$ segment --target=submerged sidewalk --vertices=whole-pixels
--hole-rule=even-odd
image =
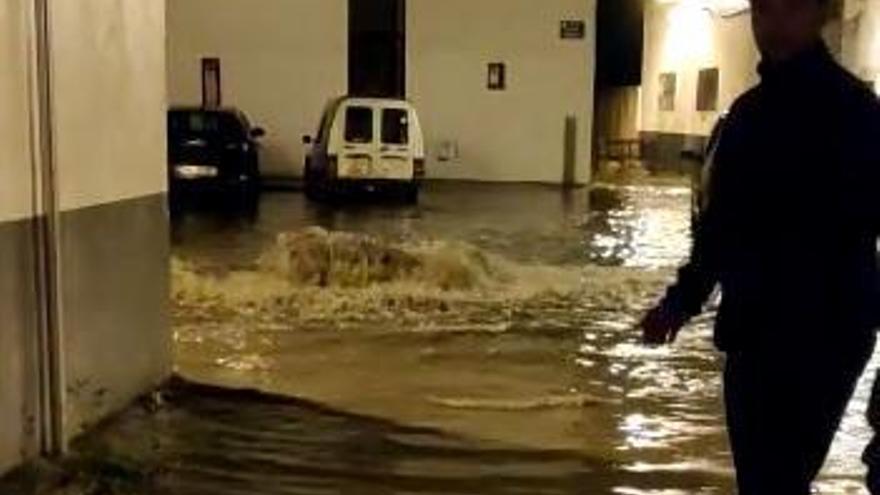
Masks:
[[[74,444],[70,458],[59,465],[28,466],[0,484],[2,495],[129,495],[384,494],[622,494],[675,487],[676,493],[701,493],[701,487],[716,486],[725,481],[687,474],[629,472],[574,453],[523,449],[331,410],[311,403],[249,391],[235,391],[194,384],[176,379],[163,391],[163,404],[157,409],[146,403],[137,405]]]

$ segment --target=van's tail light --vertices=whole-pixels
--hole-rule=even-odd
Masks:
[[[414,160],[414,174],[415,178],[424,178],[426,175],[426,170],[425,159],[421,158],[423,159],[418,159]]]

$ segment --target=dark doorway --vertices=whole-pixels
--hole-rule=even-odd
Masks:
[[[639,90],[642,82],[645,0],[599,0],[597,7],[597,38],[594,118],[593,133],[593,170],[598,173],[605,165],[622,164],[638,164],[641,158],[641,140],[638,127]],[[674,105],[674,83],[671,101]]]
[[[406,93],[406,21],[405,0],[349,0],[349,94],[356,96],[391,97],[404,98]]]
[[[599,0],[597,10],[597,84],[602,87],[636,86],[641,85],[643,54],[644,30],[644,0]]]

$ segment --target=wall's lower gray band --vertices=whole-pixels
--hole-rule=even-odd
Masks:
[[[62,249],[63,311],[68,411],[68,434],[74,435],[101,418],[122,408],[131,400],[162,381],[171,371],[171,340],[168,316],[169,272],[169,233],[166,196],[161,194],[63,213],[61,220]]]
[[[642,158],[646,167],[653,171],[665,171],[688,172],[693,169],[694,163],[682,158],[682,151],[703,151],[709,139],[705,136],[644,131],[641,133],[642,149]]]
[[[35,231],[34,219],[0,224],[0,474],[35,454],[39,448],[38,428],[39,374],[37,361],[38,313],[39,309],[36,284]]]
[[[85,427],[122,408],[133,399],[163,381],[171,371],[171,341],[168,314],[169,275],[168,271],[169,241],[168,219],[165,194],[160,194],[62,213],[61,218],[61,260],[64,349],[68,412],[68,436],[75,436]],[[39,450],[38,411],[40,392],[38,355],[40,296],[37,283],[35,219],[0,224],[0,358],[0,474],[37,454]]]

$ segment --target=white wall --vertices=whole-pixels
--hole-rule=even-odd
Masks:
[[[33,216],[33,199],[31,154],[29,132],[28,61],[26,31],[27,17],[24,0],[3,0],[0,4],[0,221],[16,220]]]
[[[164,6],[162,1],[105,0],[53,0],[52,7],[53,78],[57,166],[59,173],[61,208],[67,210],[159,193],[166,189],[166,145],[164,124],[166,99],[165,85]]]
[[[589,172],[595,27],[594,0],[544,0],[538,8],[533,0],[505,0],[502,8],[494,1],[434,0],[408,0],[408,88],[423,121],[431,157],[436,157],[438,141],[457,140],[461,154],[459,161],[440,165],[430,160],[430,177],[489,180],[559,182],[562,178],[564,121],[568,113],[578,117],[578,181],[586,182]],[[300,176],[303,161],[301,135],[313,133],[327,98],[347,92],[347,0],[169,0],[169,85],[172,104],[199,104],[201,100],[200,61],[202,57],[221,57],[225,103],[240,107],[269,131],[264,152],[264,171],[269,175]],[[508,63],[509,91],[494,94],[486,89],[487,63],[498,61]],[[587,20],[587,40],[576,41],[559,40],[560,21],[569,19]]]
[[[300,176],[304,159],[301,137],[315,133],[323,108],[329,98],[344,94],[347,90],[348,0],[168,0],[169,57],[168,84],[172,104],[201,104],[201,58],[218,56],[221,60],[224,103],[244,110],[255,123],[267,128],[268,134],[264,141],[263,170],[267,175]]]
[[[717,67],[720,71],[719,111],[726,110],[738,96],[758,82],[757,69],[759,55],[751,34],[750,16],[746,14],[724,19],[701,8],[699,2],[683,1],[674,3],[645,0],[645,41],[642,102],[642,119],[640,131],[707,136],[718,117],[718,112],[697,112],[697,76],[701,69]],[[674,111],[659,111],[660,74],[674,71],[679,79]]]
[[[429,177],[502,181],[523,181],[560,182],[563,175],[564,124],[567,114],[576,115],[578,122],[577,181],[588,182],[590,169],[595,40],[595,2],[591,0],[542,0],[540,5],[533,0],[506,0],[502,2],[470,0],[410,0],[408,4],[408,84],[410,96],[420,113],[427,140]],[[487,90],[487,65],[496,62],[507,63],[508,91],[496,92]],[[586,40],[560,40],[560,22],[571,18],[587,22]],[[439,142],[456,142],[460,153],[458,160],[442,163],[437,162]]]
[[[168,224],[164,193],[167,189],[166,124],[165,3],[160,1],[120,0],[54,0],[50,2],[52,65],[53,124],[61,210],[60,238],[63,351],[65,355],[68,434],[73,436],[166,379],[171,370],[171,341],[168,320]]]

